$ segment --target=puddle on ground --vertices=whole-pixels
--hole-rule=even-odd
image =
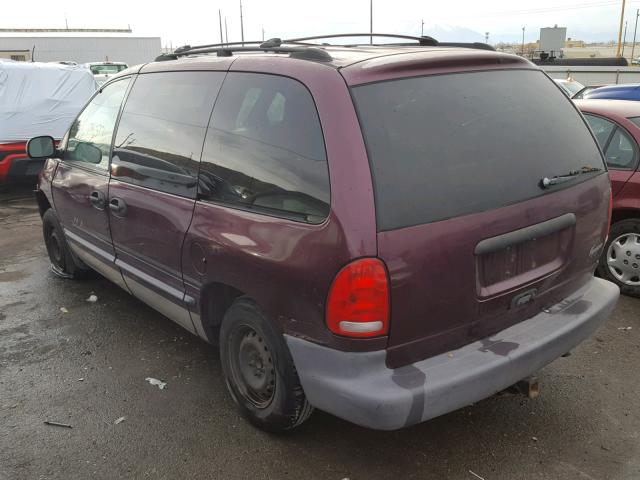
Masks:
[[[24,278],[26,278],[27,274],[23,271],[3,271],[5,272],[0,272],[0,283],[5,282],[11,282],[20,280]]]

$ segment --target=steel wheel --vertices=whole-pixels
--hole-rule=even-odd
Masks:
[[[616,237],[610,244],[606,256],[607,265],[612,276],[625,285],[634,286],[640,286],[640,235],[636,233],[626,233]]]
[[[57,232],[54,228],[49,228],[45,239],[46,243],[47,250],[49,254],[50,260],[54,266],[54,267],[64,271],[65,266],[64,259],[64,253],[63,246]]]
[[[270,404],[274,396],[276,379],[274,363],[269,347],[263,338],[252,328],[247,325],[237,330],[231,340],[230,351],[230,365],[233,379],[242,395],[257,408],[264,409]]]

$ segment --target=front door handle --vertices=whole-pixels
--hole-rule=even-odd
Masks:
[[[96,208],[100,210],[104,210],[105,202],[104,195],[102,192],[96,191],[92,191],[89,196],[89,200],[92,205]]]
[[[125,216],[127,211],[126,203],[122,199],[118,198],[112,198],[109,203],[109,208],[115,215],[120,216]]]

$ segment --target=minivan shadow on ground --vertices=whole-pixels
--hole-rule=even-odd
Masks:
[[[536,401],[502,395],[399,432],[381,432],[365,429],[317,411],[306,425],[290,435],[272,436],[250,426],[238,414],[224,387],[217,351],[98,276],[83,283],[61,280],[51,275],[42,242],[40,218],[29,194],[13,192],[0,197],[0,400],[0,478],[275,478],[368,479],[404,478],[475,479],[469,470],[486,479],[631,479],[640,476],[640,443],[636,433],[640,427],[636,406],[640,388],[628,374],[639,361],[640,300],[623,297],[604,327],[568,357],[560,359],[540,372],[542,394]],[[148,376],[168,383],[163,391],[145,381]],[[72,425],[72,429],[44,425],[45,419]],[[92,293],[98,297],[95,303],[86,301]]]

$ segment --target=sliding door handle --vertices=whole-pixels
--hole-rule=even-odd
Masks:
[[[125,216],[127,211],[126,203],[122,199],[118,198],[112,198],[109,202],[109,208],[115,215],[120,216]]]

